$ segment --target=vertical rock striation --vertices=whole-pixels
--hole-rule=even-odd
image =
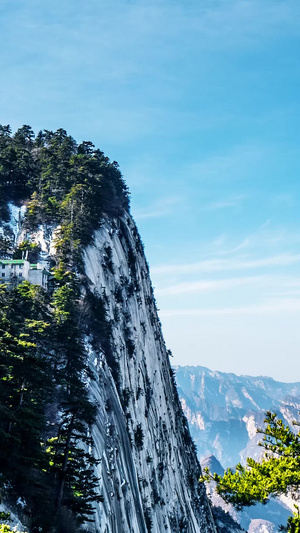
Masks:
[[[200,469],[185,417],[182,412],[157,313],[147,265],[136,227],[129,214],[117,219],[106,220],[94,236],[93,244],[86,248],[84,254],[85,286],[100,297],[105,306],[110,335],[110,348],[105,348],[92,332],[86,341],[87,349],[94,378],[90,383],[91,396],[98,404],[97,422],[92,429],[95,456],[101,460],[96,471],[100,479],[99,491],[103,494],[104,503],[98,505],[95,512],[96,528],[92,524],[90,531],[113,533],[133,532],[208,533],[216,531],[203,485],[198,482]]]

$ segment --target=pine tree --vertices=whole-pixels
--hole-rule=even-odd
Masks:
[[[265,504],[271,496],[278,496],[282,494],[292,493],[297,496],[300,486],[300,431],[297,435],[277,417],[277,415],[268,411],[265,420],[265,428],[257,431],[263,435],[263,440],[259,443],[266,451],[261,462],[248,458],[246,466],[237,465],[235,471],[227,469],[222,477],[216,474],[212,476],[206,468],[206,474],[202,477],[202,481],[208,481],[212,479],[217,482],[217,492],[223,497],[225,501],[231,503],[238,509],[255,504],[258,500]],[[281,530],[291,533],[300,533],[300,519],[298,506],[296,508],[294,515],[290,517],[286,526],[282,526]],[[294,425],[300,424],[294,421]]]
[[[43,301],[42,290],[26,282],[14,289],[9,289],[4,285],[0,286],[0,439],[0,469],[3,481],[8,481],[13,490],[23,496],[29,496],[28,487],[31,481],[36,478],[36,472],[42,462],[41,436],[45,430],[45,409],[47,398],[53,388],[49,377],[51,373],[49,357],[49,340],[47,332],[51,320],[47,306]]]

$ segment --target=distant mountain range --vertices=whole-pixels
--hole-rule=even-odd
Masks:
[[[216,472],[221,475],[226,467],[233,467],[239,462],[245,463],[247,457],[259,458],[264,450],[258,446],[261,436],[256,430],[262,427],[267,409],[277,413],[290,426],[293,420],[299,420],[300,402],[300,383],[286,383],[278,382],[269,377],[238,376],[232,373],[212,371],[205,367],[175,366],[177,384],[182,406],[189,423],[191,434],[196,444],[202,467],[208,466],[211,472]],[[266,505],[258,504],[239,513],[232,506],[226,505],[222,498],[215,493],[213,483],[207,488],[214,507],[214,514],[220,532],[236,533],[243,530],[249,533],[278,533],[280,524],[285,524],[293,508],[293,503],[289,498],[273,499]],[[239,525],[235,524],[233,518]]]
[[[201,366],[175,366],[177,384],[183,409],[189,423],[192,436],[197,446],[200,459],[212,454],[218,459],[224,468],[235,465],[239,462],[244,463],[247,456],[258,458],[263,451],[257,445],[261,437],[257,432],[258,428],[263,426],[266,411],[270,410],[277,413],[286,423],[291,424],[293,420],[299,420],[300,400],[300,382],[294,383],[286,383],[278,382],[269,377],[238,376],[232,373],[213,371]]]

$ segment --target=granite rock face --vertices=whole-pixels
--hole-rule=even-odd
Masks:
[[[86,293],[92,294],[101,304],[106,326],[85,335],[85,349],[92,376],[87,383],[91,399],[97,406],[97,419],[91,431],[93,453],[99,464],[95,467],[99,483],[98,491],[103,497],[103,502],[95,505],[94,523],[84,525],[87,532],[95,533],[217,533],[205,488],[199,481],[201,470],[186,419],[183,413],[156,309],[148,268],[138,231],[130,215],[126,212],[122,218],[105,218],[93,237],[92,244],[85,248],[83,255],[83,265],[78,275],[82,293],[82,324],[88,321],[84,304]],[[22,224],[24,213],[16,206],[11,209],[13,216],[10,224],[5,229],[14,239],[15,245],[26,239],[39,244],[41,251],[39,260],[50,267],[55,261],[55,240],[60,231],[59,227],[42,225],[33,233],[28,233]]]
[[[97,406],[96,422],[91,429],[93,455],[99,462],[95,468],[99,483],[98,491],[103,497],[103,502],[95,504],[94,523],[84,525],[87,532],[95,533],[217,533],[205,488],[199,481],[201,470],[186,419],[183,413],[156,309],[148,268],[138,231],[130,215],[125,212],[123,216],[114,219],[106,217],[93,237],[92,244],[85,248],[81,268],[77,271],[82,294],[81,309],[81,323],[86,324],[90,318],[84,304],[86,293],[94,295],[102,310],[102,329],[85,334],[85,350],[91,373],[86,385],[89,389],[91,399]],[[41,250],[39,260],[48,269],[54,264],[56,255],[55,242],[61,228],[43,224],[34,232],[29,233],[24,224],[26,207],[9,204],[11,219],[0,228],[0,234],[10,239],[14,246],[27,239],[38,244]]]
[[[99,349],[94,339],[86,339],[86,346],[95,380],[90,383],[91,396],[99,405],[97,421],[92,432],[96,456],[102,460],[97,469],[100,480],[99,490],[105,501],[96,508],[96,528],[101,533],[116,533],[129,532],[210,533],[216,531],[204,486],[198,482],[200,470],[194,447],[181,406],[156,310],[148,269],[139,235],[130,215],[123,218],[112,221],[108,219],[95,234],[93,244],[87,247],[84,254],[85,273],[90,289],[100,295],[105,304],[110,327],[113,363],[108,364],[106,354]]]

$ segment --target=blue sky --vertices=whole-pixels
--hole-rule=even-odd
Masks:
[[[299,129],[300,87],[300,0],[180,0],[96,0],[78,1],[2,0],[0,7],[0,94],[1,122],[11,124],[14,129],[25,123],[31,125],[34,130],[64,128],[78,140],[91,140],[113,160],[118,161],[132,193],[132,210],[144,242],[167,344],[172,350],[175,364],[198,364],[224,371],[257,375],[262,374],[288,381],[299,380],[300,316],[300,200],[299,181],[300,159]]]

